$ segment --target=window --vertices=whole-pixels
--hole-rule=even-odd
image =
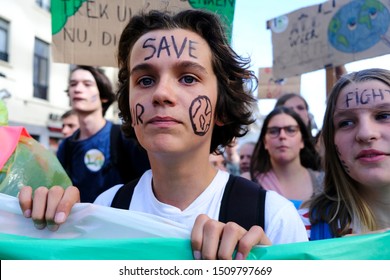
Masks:
[[[35,0],[36,4],[40,7],[50,12],[50,0]]]
[[[47,100],[48,85],[49,75],[49,45],[46,43],[36,38],[35,41],[34,52],[33,75],[34,91],[33,95],[35,97]]]
[[[8,52],[9,28],[9,23],[6,21],[0,18],[0,60],[8,62]]]
[[[36,134],[30,134],[33,139],[39,142],[40,140],[40,135]]]

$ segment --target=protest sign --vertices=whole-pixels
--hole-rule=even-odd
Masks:
[[[141,11],[157,10],[175,12],[186,9],[206,9],[219,14],[224,23],[228,28],[227,35],[230,36],[232,29],[234,13],[235,0],[206,1],[190,0],[186,1],[180,0],[149,1],[143,0],[70,0],[66,1],[60,0],[51,0],[53,53],[54,61],[63,63],[115,67],[117,66],[116,57],[116,49],[122,30],[128,22],[131,17]]]
[[[279,80],[275,78],[272,72],[272,68],[260,68],[259,73],[258,98],[261,99],[276,99],[284,94],[289,93],[293,93],[300,94],[300,90],[301,76],[296,76],[288,78],[279,79]]]
[[[266,23],[272,34],[273,56],[273,68],[274,76],[278,79],[297,75],[321,69],[343,65],[355,61],[387,54],[390,52],[390,1],[376,0],[369,1],[363,0],[332,0],[321,4],[303,8],[270,20]]]

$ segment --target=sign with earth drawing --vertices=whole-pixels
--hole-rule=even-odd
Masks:
[[[266,23],[272,34],[273,56],[273,75],[279,79],[330,67],[338,66],[355,61],[383,55],[390,53],[390,0],[331,0],[321,4],[303,8],[270,20]]]
[[[175,12],[186,9],[207,9],[220,15],[227,28],[227,37],[231,37],[234,16],[235,0],[218,0],[214,1],[192,0],[110,0],[51,0],[52,23],[53,59],[56,62],[97,66],[117,67],[116,50],[120,35],[123,29],[131,17],[141,11],[158,10]]]

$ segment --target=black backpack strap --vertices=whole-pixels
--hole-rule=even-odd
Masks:
[[[139,178],[134,180],[133,180],[119,188],[114,197],[111,204],[111,207],[116,208],[128,210],[129,209],[134,190],[139,180]]]
[[[65,138],[61,141],[64,141],[63,145],[64,149],[64,154],[63,152],[64,158],[63,157],[64,162],[62,164],[64,169],[68,175],[69,177],[70,175],[71,158],[70,156],[73,152],[71,148],[69,143],[68,138]]]
[[[121,133],[120,125],[116,124],[112,124],[111,130],[110,133],[110,152],[111,160],[114,166],[118,166],[119,160],[119,154],[120,154],[117,150],[122,148]]]
[[[124,182],[128,182],[135,178],[134,169],[131,163],[131,155],[127,148],[125,148],[124,143],[123,135],[121,129],[121,125],[116,124],[112,124],[110,135],[110,149],[111,163],[118,171],[121,177]]]
[[[229,179],[226,185],[220,208],[219,221],[226,223],[230,221],[235,222],[241,226],[248,230],[254,225],[260,225],[264,230],[264,219],[265,203],[266,191],[258,184],[239,176],[230,175]]]
[[[123,133],[120,125],[116,124],[112,124],[110,135],[110,147],[111,165],[115,167],[118,171],[124,183],[129,182],[143,175],[146,170],[150,169],[150,165],[148,157],[146,152],[139,144],[135,136],[132,138],[126,138]]]
[[[63,151],[64,149],[63,156],[63,162],[61,162],[62,166],[70,178],[71,177],[71,173],[70,172],[72,164],[72,159],[71,155],[73,154],[73,145],[71,145],[70,140],[70,139],[74,140],[78,139],[80,133],[80,129],[77,129],[72,135],[68,137],[63,139]]]

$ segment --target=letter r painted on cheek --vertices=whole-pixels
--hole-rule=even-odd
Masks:
[[[143,105],[137,103],[134,108],[133,107],[131,111],[132,119],[132,126],[134,126],[138,125],[143,124],[143,121],[142,116],[145,110]]]
[[[196,135],[202,136],[206,134],[209,129],[211,125],[212,117],[212,107],[210,99],[206,96],[199,96],[194,99],[190,107],[189,113],[193,130]]]

